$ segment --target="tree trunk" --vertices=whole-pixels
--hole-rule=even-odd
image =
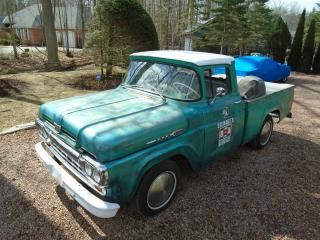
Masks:
[[[220,54],[223,54],[224,48],[224,39],[225,41],[224,37],[226,30],[226,21],[224,17],[223,26],[223,36],[221,37],[220,48]]]
[[[85,36],[85,19],[84,6],[84,2],[83,0],[79,0],[80,13],[81,21],[81,47],[84,48]]]
[[[112,75],[112,71],[114,58],[113,53],[114,55],[113,51],[114,43],[113,45],[114,37],[114,29],[113,24],[110,24],[109,27],[108,34],[108,38],[107,55],[107,63],[106,72],[106,76],[108,76]]]
[[[16,39],[14,30],[12,26],[13,24],[13,18],[12,14],[13,12],[12,10],[13,8],[10,2],[8,0],[4,3],[6,4],[6,8],[9,19],[11,40],[11,44],[13,48],[14,56],[15,59],[18,59],[18,56],[16,44]]]
[[[65,16],[65,24],[66,40],[66,55],[67,57],[71,57],[72,56],[70,52],[69,39],[68,22],[67,9],[66,2],[64,2]]]
[[[51,1],[45,0],[41,0],[42,8],[42,16],[45,34],[46,42],[46,47],[48,55],[48,65],[54,67],[60,66],[60,64],[58,54],[58,48],[56,35],[54,23],[54,18],[53,14]]]

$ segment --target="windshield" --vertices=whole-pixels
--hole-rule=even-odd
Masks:
[[[195,71],[185,68],[177,66],[169,65],[160,63],[137,61],[131,61],[129,68],[123,84],[129,87],[137,87],[140,89],[156,93],[163,96],[180,100],[195,100],[200,98],[200,86],[198,77]]]

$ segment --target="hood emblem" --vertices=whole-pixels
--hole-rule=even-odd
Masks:
[[[167,140],[167,139],[181,135],[183,131],[183,129],[177,129],[179,130],[175,130],[169,134],[166,135],[158,138],[156,139],[154,139],[146,143],[146,145],[154,144],[157,143]]]
[[[61,125],[60,125],[56,123],[54,123],[54,128],[59,134],[61,131]]]

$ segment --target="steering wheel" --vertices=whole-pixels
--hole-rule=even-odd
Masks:
[[[190,93],[192,93],[196,95],[198,97],[200,97],[199,93],[194,90],[194,89],[189,86],[179,82],[175,82],[174,84],[173,82],[173,86],[175,90],[181,93],[183,93],[182,91],[178,89],[178,86],[182,86],[183,88],[187,88],[188,90],[188,92],[186,96],[189,96]]]

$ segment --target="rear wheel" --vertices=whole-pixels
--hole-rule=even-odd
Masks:
[[[167,208],[173,199],[175,194],[176,194],[177,188],[180,183],[180,170],[178,166],[172,161],[167,161],[155,166],[150,170],[146,174],[143,178],[138,190],[136,197],[136,204],[137,208],[143,215],[152,216],[162,211]]]
[[[259,133],[256,137],[255,139],[254,139],[249,143],[250,147],[254,148],[255,149],[261,149],[267,145],[270,141],[272,135],[273,129],[273,118],[269,115],[267,115],[267,117],[265,119],[261,129]]]

